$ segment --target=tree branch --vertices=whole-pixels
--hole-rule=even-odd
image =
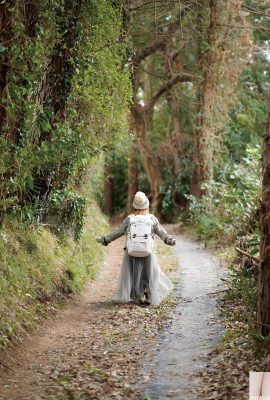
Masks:
[[[187,73],[183,72],[179,74],[178,74],[171,79],[169,80],[161,86],[157,92],[152,96],[149,102],[145,107],[149,109],[147,110],[152,110],[157,101],[163,94],[169,90],[175,85],[178,83],[183,82],[188,82],[193,81],[195,78],[199,78],[197,76]]]
[[[246,9],[247,11],[248,9],[248,12],[255,14],[264,16],[269,17],[270,15],[270,14],[265,11],[270,9],[268,5],[267,7],[264,11],[263,7],[262,10],[254,8],[250,6],[246,5],[242,5],[242,7]]]
[[[135,11],[139,9],[143,8],[148,5],[150,5],[152,6],[146,9],[153,9],[153,0],[149,1],[146,1],[146,2],[134,7],[130,7],[130,11]],[[155,0],[154,6],[157,7],[156,3],[161,3],[158,6],[159,7],[164,7],[164,0]],[[175,0],[166,0],[165,6],[170,4],[175,5]]]
[[[163,75],[164,76],[156,74],[142,67],[141,64],[138,64],[134,62],[134,63],[136,66],[137,67],[141,70],[145,72],[149,75],[159,78],[163,80],[167,78]]]
[[[158,50],[160,50],[164,49],[168,40],[168,36],[170,36],[176,33],[180,27],[180,23],[179,21],[184,17],[185,13],[185,8],[183,8],[177,15],[175,20],[170,23],[166,32],[165,31],[165,36],[160,39],[153,42],[147,45],[139,54],[135,55],[134,60],[137,64],[139,63],[152,54]]]
[[[259,264],[260,260],[259,258],[248,253],[244,251],[237,247],[235,247],[235,250],[239,253],[243,255],[248,257],[254,261]]]

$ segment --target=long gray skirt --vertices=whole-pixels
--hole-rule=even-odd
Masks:
[[[117,292],[113,299],[114,301],[124,303],[133,301],[143,296],[146,290],[148,293],[148,299],[151,305],[158,305],[164,299],[165,299],[173,287],[173,285],[168,277],[161,271],[155,254],[154,253],[146,257],[136,257],[130,256],[126,249],[125,251],[122,263],[120,275],[118,281],[118,285]]]

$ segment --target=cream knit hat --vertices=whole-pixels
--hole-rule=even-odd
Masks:
[[[133,202],[133,208],[141,210],[149,208],[149,201],[147,197],[143,192],[139,191],[135,194]]]

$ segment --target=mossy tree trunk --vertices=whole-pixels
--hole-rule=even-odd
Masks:
[[[76,45],[78,34],[78,23],[81,10],[82,1],[80,0],[75,1],[69,0],[65,0],[63,13],[60,11],[59,19],[64,19],[59,28],[60,39],[53,49],[50,61],[47,66],[44,73],[37,99],[37,101],[43,112],[43,116],[47,113],[51,114],[50,125],[51,123],[52,128],[57,121],[64,121],[66,116],[66,107],[67,101],[71,88],[71,82],[75,68],[74,58],[76,57],[77,49]],[[41,132],[39,140],[42,141],[51,138],[51,131],[47,132],[43,129]]]
[[[197,66],[198,72],[202,71],[202,77],[197,86],[197,94],[196,125],[194,131],[193,173],[190,193],[198,198],[205,194],[212,197],[213,166],[218,164],[216,158],[220,153],[220,146],[223,140],[223,127],[228,114],[228,107],[234,97],[234,91],[240,75],[248,60],[252,44],[250,38],[251,28],[242,15],[241,8],[242,4],[240,0],[202,0],[198,6],[197,26],[199,34],[197,57]]]
[[[129,152],[128,163],[128,205],[127,210],[128,208],[128,213],[131,213],[133,208],[132,206],[133,200],[135,195],[138,190],[138,159],[137,154],[136,154],[139,150],[134,140],[131,144]]]
[[[105,213],[109,216],[113,214],[114,205],[113,192],[113,159],[112,154],[108,153],[105,158],[104,169],[104,209]]]
[[[211,195],[211,189],[210,189],[213,178],[213,132],[212,121],[216,98],[215,94],[218,74],[218,70],[217,63],[219,59],[217,51],[217,18],[218,8],[215,0],[208,0],[202,2],[200,6],[202,8],[199,12],[200,14],[198,20],[199,28],[202,35],[201,40],[205,40],[209,49],[205,55],[204,50],[205,45],[200,42],[198,51],[201,58],[198,65],[202,64],[202,68],[204,72],[204,78],[203,82],[198,84],[197,93],[197,102],[199,105],[197,125],[195,130],[194,139],[194,154],[193,158],[194,166],[190,193],[198,198],[203,194]],[[205,22],[208,19],[207,10],[209,10],[209,29],[207,41],[204,36]]]
[[[137,138],[138,147],[140,151],[142,163],[148,179],[150,185],[151,191],[151,208],[153,212],[159,215],[160,211],[160,193],[159,188],[162,183],[162,179],[159,162],[152,148],[152,145],[149,136],[150,129],[152,117],[152,109],[137,104],[131,111]]]
[[[18,137],[11,136],[8,128],[6,124],[8,116],[7,109],[8,109],[9,95],[8,87],[9,79],[9,75],[14,72],[12,65],[12,49],[14,32],[13,31],[13,18],[12,9],[15,4],[15,0],[9,0],[0,3],[0,41],[2,45],[0,57],[0,125],[0,133],[10,140],[14,143],[18,143]]]
[[[45,141],[51,141],[53,137],[53,133],[59,123],[63,123],[66,118],[66,109],[68,97],[71,89],[71,83],[75,68],[75,60],[77,52],[77,42],[79,26],[79,19],[81,12],[82,1],[78,0],[74,1],[70,0],[65,0],[63,9],[59,7],[59,34],[60,38],[58,42],[54,47],[48,64],[45,69],[39,91],[37,96],[38,112],[38,124],[40,128],[40,134],[38,140],[38,145]],[[38,194],[41,204],[45,201],[52,189],[60,189],[66,186],[68,175],[68,169],[63,166],[58,168],[58,172],[52,175],[48,169],[37,172],[35,179],[35,191],[38,190]],[[48,125],[48,129],[43,128]]]
[[[260,262],[258,271],[257,296],[257,324],[263,336],[270,335],[270,100],[269,103],[269,109],[267,122],[263,142],[263,175],[262,188],[261,207],[260,228],[261,232],[260,251]]]

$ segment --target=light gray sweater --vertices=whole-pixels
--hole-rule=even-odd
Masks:
[[[106,245],[110,243],[120,237],[124,235],[129,231],[130,219],[133,214],[132,214],[128,216],[127,216],[120,226],[118,227],[110,233],[104,236],[103,237],[103,243]],[[157,218],[152,214],[148,214],[153,221],[152,232],[153,235],[156,234],[166,243],[166,239],[170,237],[170,235],[168,235],[166,231],[159,222]]]

